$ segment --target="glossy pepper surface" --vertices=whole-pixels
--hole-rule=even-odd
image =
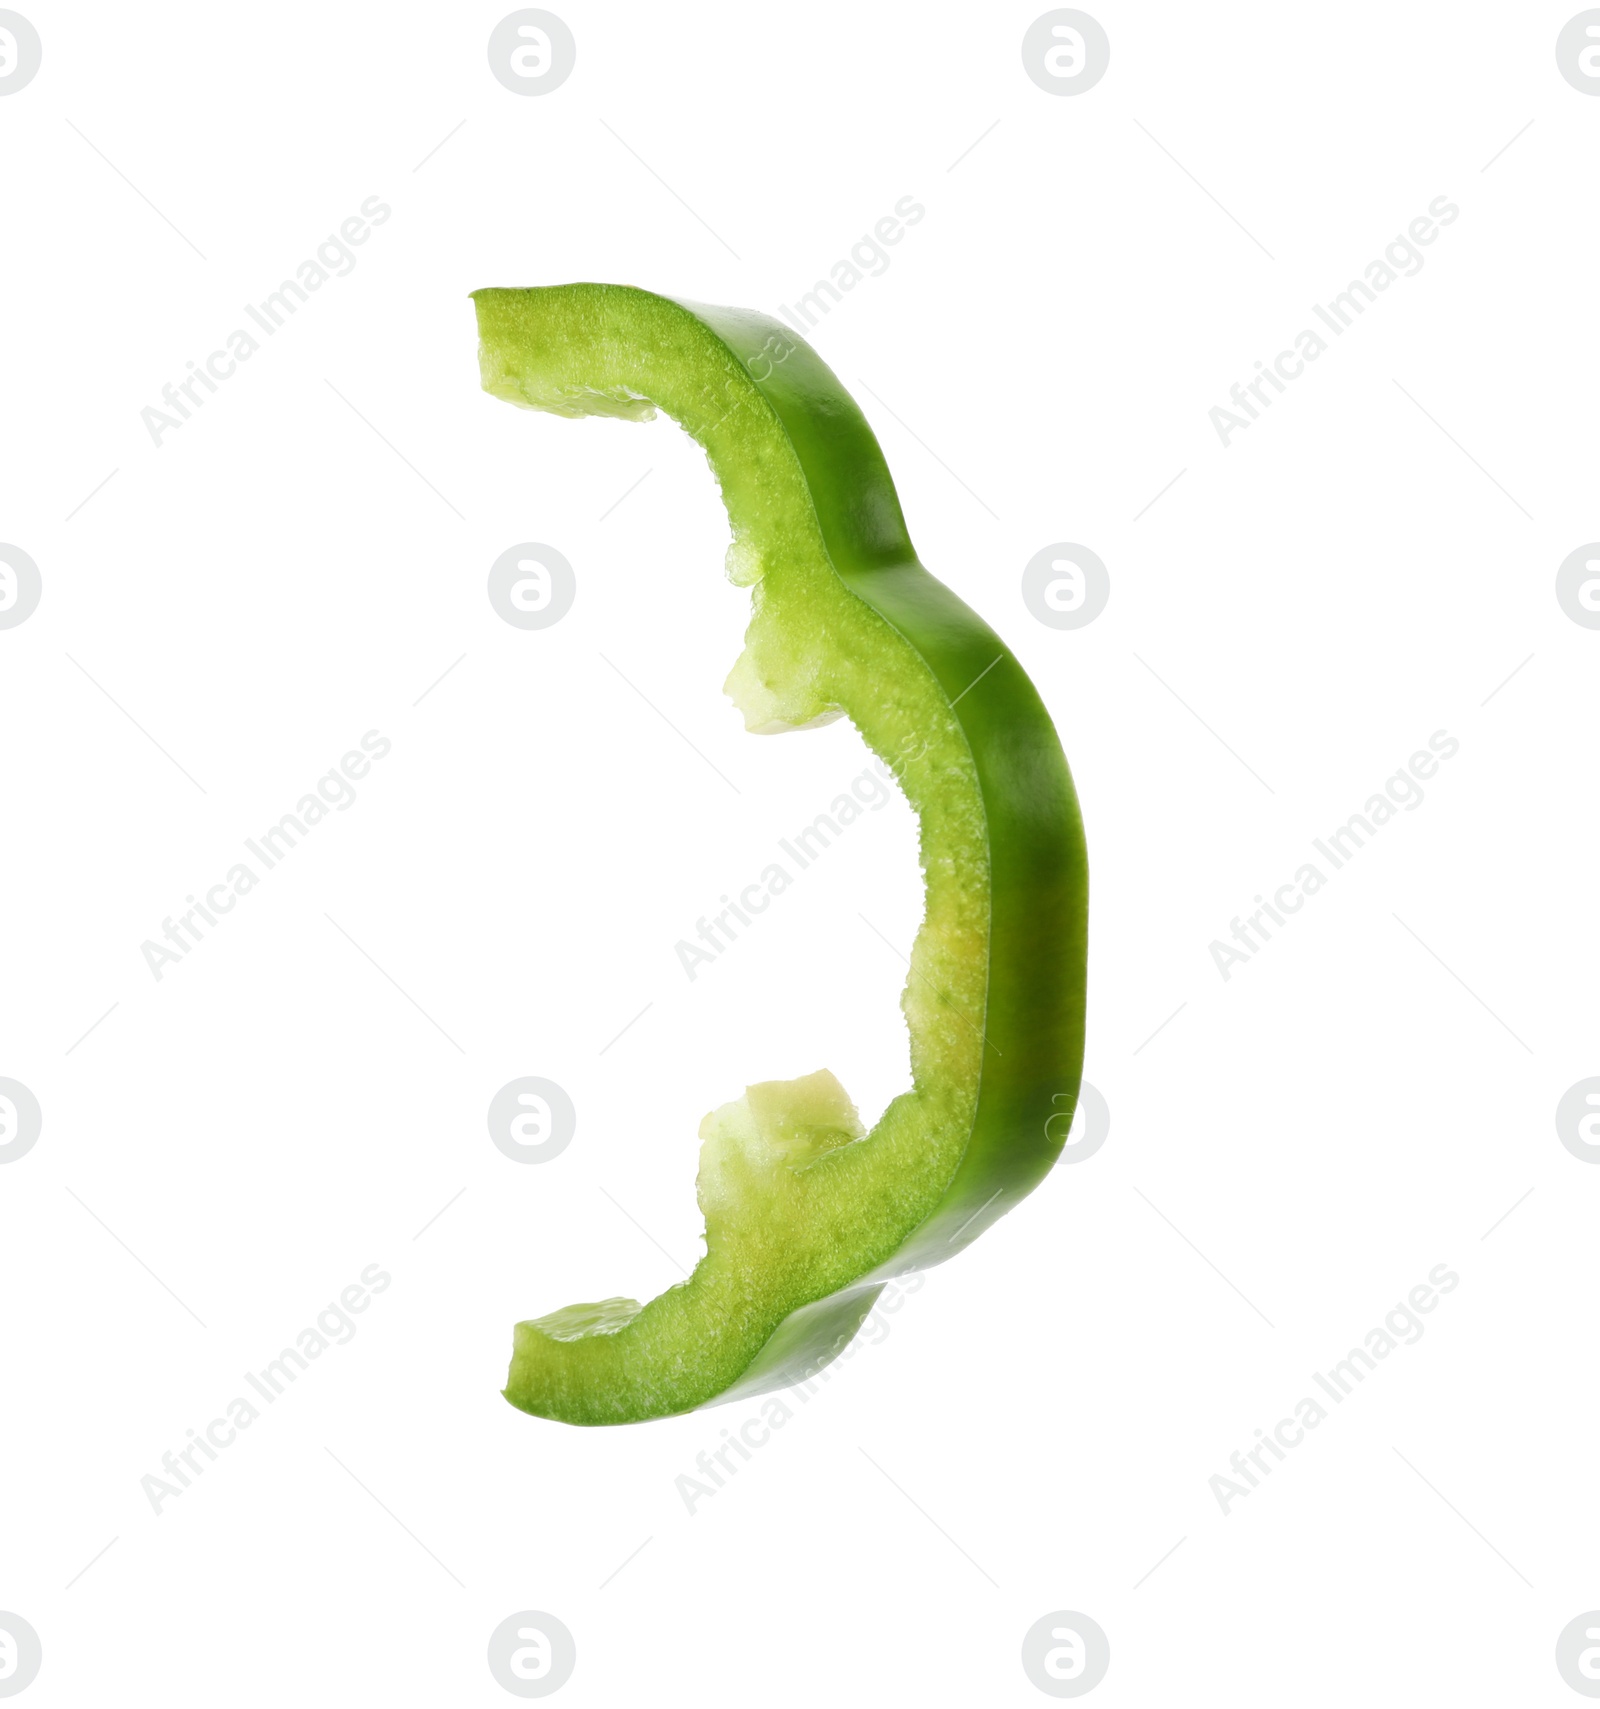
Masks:
[[[619,285],[577,285],[476,291],[482,383],[496,398],[561,416],[671,417],[704,448],[731,521],[728,574],[752,590],[752,622],[725,688],[753,733],[797,730],[846,716],[898,779],[917,819],[926,904],[901,1004],[909,1027],[912,1084],[867,1132],[845,1091],[827,1071],[753,1086],[702,1123],[698,1189],[708,1248],[690,1278],[643,1305],[624,1298],[574,1306],[517,1325],[506,1398],[525,1412],[580,1425],[635,1422],[787,1386],[812,1374],[844,1348],[890,1278],[949,1259],[1022,1199],[1056,1162],[1077,1104],[1083,1047],[1087,930],[1087,862],[1078,804],[1059,740],[1037,692],[997,634],[918,562],[884,457],[861,411],[818,355],[786,327],[754,311],[709,307]]]

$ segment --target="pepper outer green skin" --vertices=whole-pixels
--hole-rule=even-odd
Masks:
[[[1076,794],[1054,728],[1033,686],[996,633],[918,562],[884,457],[861,411],[817,354],[786,327],[756,312],[698,305],[621,285],[580,285],[475,291],[483,386],[500,399],[563,416],[672,417],[705,449],[733,525],[728,574],[753,589],[753,619],[726,688],[756,733],[805,728],[845,714],[897,777],[917,817],[927,904],[902,1002],[910,1033],[912,1083],[867,1134],[842,1087],[827,1072],[752,1087],[703,1123],[698,1195],[706,1220],[707,1253],[688,1280],[647,1303],[614,1298],[517,1324],[506,1399],[528,1413],[584,1425],[637,1422],[793,1385],[838,1356],[890,1278],[946,1261],[1021,1200],[1055,1164],[1076,1110],[1082,1063],[1087,942],[1087,860]]]

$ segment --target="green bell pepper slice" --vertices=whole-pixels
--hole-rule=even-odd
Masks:
[[[926,903],[901,1004],[910,1032],[912,1089],[895,1098],[869,1133],[831,1073],[752,1086],[702,1123],[698,1187],[707,1250],[689,1278],[643,1305],[618,1297],[517,1324],[505,1398],[525,1412],[584,1426],[644,1421],[789,1386],[812,1375],[845,1347],[889,1279],[948,1260],[1026,1195],[1057,1161],[1077,1103],[1083,1048],[1087,934],[1087,861],[1079,808],[1059,740],[1036,690],[998,636],[918,562],[883,454],[861,411],[817,353],[780,323],[753,311],[705,306],[619,285],[576,285],[475,291],[483,388],[507,402],[557,415],[650,420],[661,409],[703,447],[733,528],[727,573],[754,596],[745,648],[724,686],[753,733],[799,730],[845,715],[896,776],[917,818]]]

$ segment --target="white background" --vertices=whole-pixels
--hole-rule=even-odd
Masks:
[[[490,77],[484,46],[501,6],[67,7],[28,2],[44,67],[0,108],[4,233],[0,533],[41,567],[39,610],[0,638],[4,896],[0,1069],[40,1098],[44,1137],[1,1177],[0,1603],[40,1631],[45,1665],[27,1701],[502,1703],[484,1645],[509,1613],[548,1610],[577,1640],[566,1703],[1034,1703],[1021,1637],[1053,1609],[1091,1614],[1112,1644],[1099,1702],[1563,1704],[1556,1634],[1596,1604],[1593,1343],[1599,1177],[1557,1142],[1554,1105],[1596,1062],[1595,721],[1600,640],[1557,606],[1556,565],[1596,536],[1595,171],[1600,108],[1557,74],[1564,5],[1093,5],[1112,42],[1109,73],[1076,99],[1037,89],[1018,51],[1035,7],[558,5],[579,53],[563,88],[524,99]],[[1002,632],[1046,697],[1079,782],[1094,875],[1088,1076],[1112,1109],[1111,1138],[939,1273],[692,1516],[674,1482],[757,1406],[602,1432],[527,1419],[499,1399],[513,1322],[579,1299],[657,1293],[697,1256],[696,1124],[750,1081],[833,1067],[871,1120],[907,1079],[898,958],[920,907],[909,811],[872,813],[693,984],[672,947],[868,764],[850,727],[756,742],[719,692],[748,604],[720,575],[726,528],[704,461],[671,424],[572,423],[515,412],[478,391],[470,289],[595,278],[769,310],[793,301],[908,194],[927,215],[811,335],[878,429],[924,561]],[[1461,752],[1268,947],[1224,982],[1207,948],[1442,728]],[[157,1518],[139,1484],[371,1263],[394,1284],[337,1346]],[[182,964],[154,980],[139,949],[373,728],[394,751]],[[1461,1285],[1269,1479],[1225,1517],[1207,1484],[1440,1262]],[[1441,194],[1461,216],[1259,422],[1224,450],[1207,417]],[[393,217],[190,421],[154,447],[139,416],[372,195]],[[579,589],[565,621],[531,634],[502,623],[484,594],[490,561],[527,539],[564,552]],[[1022,565],[1052,541],[1084,542],[1110,567],[1110,606],[1086,629],[1047,629],[1022,604]],[[554,1162],[519,1168],[488,1142],[489,1097],[527,1073],[568,1089],[578,1137]]]

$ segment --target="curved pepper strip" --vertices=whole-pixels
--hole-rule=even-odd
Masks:
[[[812,1374],[847,1345],[888,1279],[947,1260],[1025,1196],[1054,1164],[1080,1092],[1087,932],[1087,861],[1077,800],[1055,731],[1034,687],[996,634],[917,561],[884,457],[862,413],[818,355],[779,323],[752,311],[702,306],[620,285],[476,291],[483,388],[505,401],[559,415],[651,419],[659,407],[704,447],[732,524],[728,574],[753,590],[753,620],[725,688],[755,733],[805,728],[845,714],[896,775],[917,817],[927,901],[902,1002],[910,1033],[913,1090],[896,1097],[869,1134],[831,1073],[754,1086],[703,1123],[698,1187],[708,1250],[688,1279],[642,1306],[625,1298],[572,1307],[516,1326],[506,1399],[528,1413],[586,1426],[640,1421],[788,1386]]]

